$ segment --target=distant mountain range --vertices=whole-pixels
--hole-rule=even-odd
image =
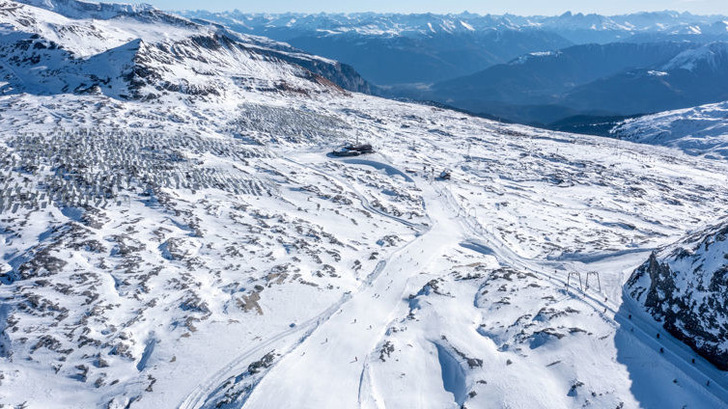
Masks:
[[[388,14],[366,13],[344,14],[246,14],[238,11],[217,13],[202,11],[187,11],[182,13],[185,17],[212,20],[226,25],[238,32],[266,36],[292,45],[310,52],[351,64],[367,79],[379,85],[441,81],[471,74],[495,64],[504,63],[526,53],[559,49],[574,45],[591,43],[676,41],[707,42],[728,39],[728,16],[696,16],[688,13],[666,12],[634,14],[610,17],[567,13],[556,17],[535,17],[480,15],[468,13],[443,15],[433,14]]]
[[[419,98],[436,100],[477,113],[487,113],[519,122],[549,124],[576,115],[609,116],[627,116],[686,107],[728,99],[728,43],[719,42],[706,44],[684,42],[594,44],[575,46],[555,52],[532,53],[505,64],[494,66],[473,75],[435,84],[430,88],[411,95]]]
[[[728,16],[701,16],[671,11],[610,16],[565,13],[556,17],[484,16],[468,13],[444,15],[430,14],[384,14],[368,13],[346,14],[245,14],[237,11],[220,13],[188,11],[181,14],[189,18],[212,20],[240,32],[270,37],[306,51],[350,64],[366,79],[379,86],[374,92],[390,97],[433,101],[488,117],[559,129],[605,133],[610,127],[593,125],[631,116],[728,100],[728,62],[725,43],[728,39]]]

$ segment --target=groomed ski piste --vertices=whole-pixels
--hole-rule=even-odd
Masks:
[[[0,406],[34,408],[432,408],[727,407],[726,375],[669,335],[622,291],[626,281],[653,251],[721,219],[728,207],[728,163],[670,148],[508,125],[434,107],[392,101],[348,91],[290,61],[337,68],[332,61],[299,55],[286,46],[151,11],[106,9],[103,21],[57,15],[47,10],[7,1],[0,7],[7,58],[2,67],[43,66],[21,80],[7,74],[0,108]],[[331,158],[327,153],[355,140],[373,144],[376,153],[349,159]],[[109,72],[90,70],[89,59],[110,58]],[[88,12],[86,5],[65,14]],[[451,180],[437,179],[448,168]],[[29,51],[39,60],[21,58]]]

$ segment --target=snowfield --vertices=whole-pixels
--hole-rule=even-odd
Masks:
[[[665,112],[626,121],[613,129],[612,134],[617,137],[635,142],[668,146],[678,148],[692,155],[702,155],[710,158],[721,159],[728,157],[728,103],[723,102],[691,108]]]
[[[20,33],[42,43],[48,35],[14,19],[29,15],[42,26],[56,18],[60,27],[91,25],[107,34],[141,24],[139,47],[120,54],[128,70],[107,72],[109,82],[79,65],[69,72],[64,67],[77,57],[61,57],[57,80],[97,86],[91,92],[35,87],[8,74],[0,109],[0,407],[57,408],[99,407],[108,408],[427,408],[728,407],[728,377],[663,329],[622,292],[623,284],[652,251],[720,219],[728,206],[728,163],[687,155],[676,149],[506,125],[437,108],[392,101],[346,91],[337,84],[333,62],[319,61],[317,74],[281,54],[251,50],[228,36],[194,40],[205,26],[178,19],[178,39],[151,36],[155,23],[129,13],[103,20],[76,20],[7,0],[0,7],[5,47]],[[373,143],[376,153],[350,160],[326,155],[342,143],[356,141]],[[38,55],[38,63],[1,59],[3,74],[18,64],[39,65],[46,56]],[[201,80],[202,93],[174,85]],[[57,35],[58,51],[76,41]],[[451,181],[436,178],[444,168],[451,170]],[[236,69],[245,69],[246,80],[237,79]],[[57,10],[68,1],[51,2]]]

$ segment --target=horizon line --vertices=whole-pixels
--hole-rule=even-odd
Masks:
[[[296,11],[273,11],[269,12],[261,11],[244,11],[237,8],[233,9],[216,10],[204,9],[160,9],[160,10],[172,12],[197,12],[224,13],[228,12],[252,15],[302,15],[306,16],[319,15],[341,15],[346,16],[362,14],[391,15],[414,16],[422,15],[451,16],[471,15],[481,17],[505,17],[509,16],[529,18],[530,17],[536,17],[555,18],[567,16],[579,16],[620,17],[643,14],[676,13],[682,15],[686,14],[697,17],[728,17],[728,14],[713,13],[705,14],[694,13],[688,10],[682,11],[672,9],[628,12],[620,14],[603,14],[596,12],[576,12],[568,11],[558,14],[531,14],[501,13],[484,13],[472,12],[465,10],[458,12],[415,12],[371,11],[318,11],[314,12]]]

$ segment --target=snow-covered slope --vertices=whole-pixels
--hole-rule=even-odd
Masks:
[[[626,291],[639,303],[669,332],[689,345],[699,353],[721,369],[728,370],[728,301],[726,297],[728,290],[728,223],[723,222],[692,234],[679,242],[650,255],[649,259],[633,273],[626,286]]]
[[[617,126],[611,131],[614,136],[618,138],[635,142],[669,146],[681,149],[692,155],[705,155],[720,159],[728,157],[728,102],[724,102],[685,109],[665,112],[625,121]]]
[[[99,92],[119,98],[157,98],[170,92],[190,94],[220,95],[243,84],[250,87],[304,89],[324,91],[332,81],[345,88],[358,91],[367,90],[367,84],[350,68],[333,61],[304,54],[287,45],[256,37],[237,34],[215,25],[201,25],[153,10],[144,9],[138,13],[128,10],[102,20],[91,18],[69,19],[41,8],[6,2],[0,9],[0,20],[3,24],[2,57],[0,71],[5,82],[3,93],[25,92],[46,95],[67,92]],[[267,83],[248,83],[255,73],[269,71]],[[76,2],[60,2],[66,9]],[[57,3],[42,3],[51,7]],[[107,5],[103,8],[117,9]]]
[[[728,59],[728,43],[722,42],[713,42],[696,49],[687,50],[677,55],[661,68],[665,71],[684,70],[691,71],[723,71]]]
[[[2,64],[10,78],[0,102],[0,405],[34,408],[265,408],[290,406],[323,408],[390,407],[536,407],[726,407],[728,377],[698,357],[694,367],[668,334],[656,342],[642,326],[626,322],[620,289],[629,275],[652,251],[713,220],[728,209],[727,164],[664,148],[503,124],[432,107],[396,102],[342,90],[281,55],[333,65],[324,59],[294,54],[265,39],[240,37],[212,25],[167,25],[132,15],[104,20],[70,19],[40,8],[4,2],[2,39],[11,44],[55,38],[56,47],[19,49]],[[376,153],[354,159],[327,156],[336,145],[355,140],[373,143]],[[89,93],[61,86],[88,81],[97,68],[102,75]],[[29,73],[48,72],[44,62],[58,58],[56,76]],[[107,45],[94,34],[124,33]],[[445,168],[452,170],[449,182],[436,177]],[[174,40],[163,39],[163,31],[175,27]],[[189,92],[194,84],[217,92]]]

